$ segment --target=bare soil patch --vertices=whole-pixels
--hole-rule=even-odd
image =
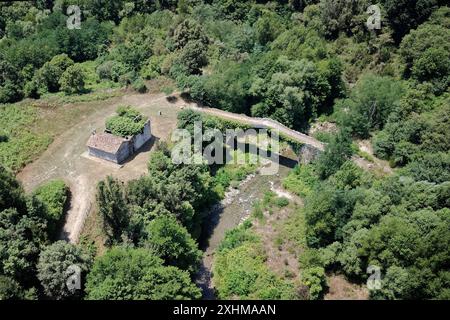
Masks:
[[[323,299],[327,300],[368,300],[369,296],[368,290],[364,286],[350,283],[343,275],[330,275],[327,279],[328,284],[329,288],[328,292]]]

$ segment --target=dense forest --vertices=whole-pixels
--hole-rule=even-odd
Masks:
[[[382,289],[369,292],[372,299],[450,299],[450,10],[443,0],[380,0],[381,29],[370,30],[367,26],[369,0],[317,0],[241,1],[233,0],[37,0],[0,4],[0,108],[14,110],[16,102],[55,95],[70,96],[123,87],[142,93],[148,91],[148,80],[164,78],[172,83],[163,91],[182,91],[204,105],[257,117],[270,117],[297,131],[307,132],[314,123],[334,123],[337,133],[319,132],[315,137],[327,144],[317,161],[296,167],[283,182],[286,189],[304,199],[305,205],[295,213],[305,221],[289,231],[304,238],[300,266],[300,283],[280,278],[267,268],[260,241],[250,220],[230,231],[219,247],[214,265],[214,278],[218,298],[267,299],[322,299],[327,289],[326,273],[343,273],[350,282],[366,283],[368,266],[379,266],[383,272]],[[16,138],[3,123],[0,133],[0,299],[200,299],[201,291],[193,281],[203,255],[198,244],[207,208],[223,198],[226,189],[256,169],[251,166],[238,167],[172,164],[169,145],[159,143],[148,162],[148,174],[124,184],[111,176],[98,184],[96,200],[107,240],[105,252],[99,256],[91,242],[83,241],[76,245],[57,240],[69,192],[63,181],[52,181],[27,195],[13,175],[21,166],[10,161],[10,142]],[[370,140],[374,156],[387,161],[394,173],[387,175],[361,169],[351,160],[354,153],[372,158],[357,148],[354,140]],[[65,271],[74,263],[82,268],[83,287],[75,295],[66,287]],[[190,129],[194,121],[202,119],[199,113],[184,111],[178,115],[178,127]],[[68,7],[76,4],[80,9],[81,26],[68,29]],[[202,118],[207,127],[221,129],[236,125],[211,118]],[[282,199],[267,199],[274,211],[285,206]],[[119,109],[119,113],[136,115],[132,109]]]

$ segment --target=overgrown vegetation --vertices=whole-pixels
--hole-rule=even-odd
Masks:
[[[50,233],[52,237],[56,237],[60,227],[64,219],[64,211],[67,199],[68,199],[69,191],[68,185],[67,187],[63,180],[55,180],[47,183],[38,187],[34,192],[34,196],[44,205],[46,214],[46,219],[48,222],[48,228]]]
[[[33,127],[34,123],[39,119],[38,111],[31,106],[23,105],[0,105],[0,163],[12,170],[17,171],[22,168],[24,164],[28,163],[47,148],[51,141],[51,137],[47,134],[38,135],[34,132]]]
[[[143,132],[144,126],[148,119],[141,114],[141,113],[130,106],[120,106],[116,111],[117,115],[107,119],[106,122],[106,129],[113,134],[118,136],[125,137],[134,136]]]
[[[32,299],[48,297],[53,298],[63,298],[69,296],[63,278],[57,276],[65,273],[68,266],[76,261],[76,257],[82,255],[81,249],[69,244],[65,250],[59,245],[50,245],[49,239],[54,239],[55,224],[61,216],[67,190],[64,184],[57,181],[41,187],[35,194],[29,196],[25,195],[20,185],[9,171],[0,165],[0,278],[0,298],[5,299]]]
[[[246,221],[245,223],[229,232],[227,234],[216,253],[214,265],[214,283],[220,299],[226,299],[236,298],[243,299],[296,299],[295,284],[289,281],[286,281],[278,276],[265,265],[265,254],[260,240],[256,234],[250,229],[251,225],[251,221]]]
[[[314,191],[307,194],[304,212],[306,217],[306,236],[309,252],[301,258],[302,268],[321,268],[331,271],[341,271],[351,279],[365,282],[368,276],[366,270],[369,265],[379,266],[385,276],[382,282],[382,290],[371,291],[372,298],[395,299],[407,299],[430,298],[446,299],[448,286],[446,266],[448,262],[447,237],[445,230],[449,228],[448,213],[448,182],[432,184],[409,177],[397,175],[386,178],[377,179],[350,162],[345,162],[337,172],[322,182],[316,172],[315,179],[301,179],[298,172],[314,172],[315,164],[301,167],[287,179],[286,187],[298,190],[294,179],[299,179],[300,190],[304,189],[305,182],[309,180],[308,187]],[[408,277],[408,281],[401,283],[390,279],[402,276]]]

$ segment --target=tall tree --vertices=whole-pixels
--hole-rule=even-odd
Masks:
[[[104,221],[104,229],[111,241],[120,241],[122,234],[127,227],[129,222],[129,216],[126,204],[124,198],[123,188],[121,183],[110,176],[108,176],[105,181],[100,181],[97,187],[97,201],[100,213]]]
[[[201,294],[200,289],[195,286],[192,282],[187,271],[182,271],[175,267],[166,267],[162,265],[163,261],[154,255],[147,249],[136,249],[116,247],[108,251],[101,257],[97,259],[88,277],[86,288],[88,299],[103,300],[165,300],[196,299],[200,298]]]
[[[81,296],[82,292],[75,287],[71,288],[66,284],[71,276],[80,276],[79,280],[83,282],[86,275],[92,263],[93,257],[87,252],[78,246],[62,241],[58,241],[46,247],[41,251],[37,267],[38,273],[38,277],[44,289],[45,294],[51,298],[58,300],[76,298]],[[80,287],[84,284],[79,283]]]
[[[144,246],[150,248],[158,255],[165,260],[167,264],[175,266],[193,273],[197,270],[202,255],[196,243],[186,229],[171,215],[157,217],[157,218],[150,222],[146,230],[147,238],[144,242]]]
[[[343,129],[337,135],[333,137],[332,141],[326,145],[324,152],[319,157],[317,165],[317,169],[319,176],[323,179],[327,178],[338,171],[343,164],[350,158],[352,154],[351,143],[351,136],[347,130]]]

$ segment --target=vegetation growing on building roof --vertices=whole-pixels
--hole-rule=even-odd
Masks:
[[[116,112],[118,114],[106,120],[106,129],[115,135],[123,137],[132,136],[142,133],[145,124],[148,118],[144,116],[137,110],[130,106],[119,106]]]

